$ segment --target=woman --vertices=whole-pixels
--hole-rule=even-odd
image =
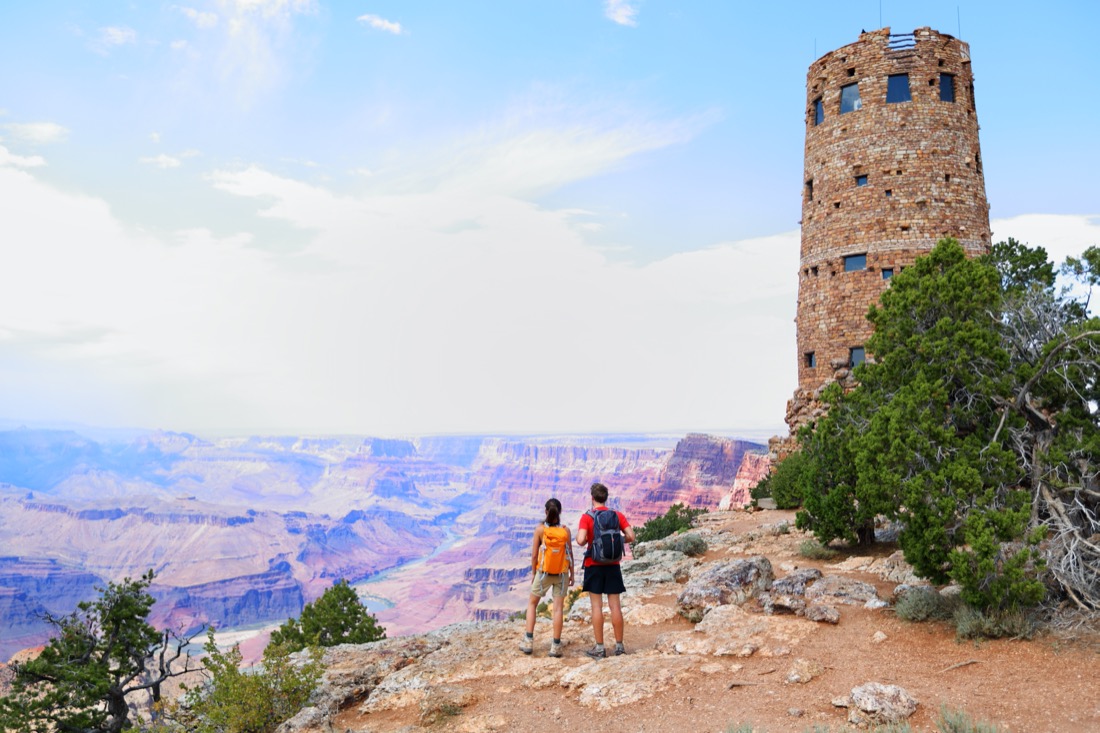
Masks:
[[[538,604],[548,589],[552,589],[553,618],[553,638],[549,653],[550,657],[561,657],[561,635],[563,624],[563,606],[567,588],[575,583],[570,531],[560,523],[562,505],[555,497],[545,503],[545,521],[536,528],[532,541],[531,563],[534,579],[532,584],[526,616],[526,632],[519,649],[526,654],[532,654],[534,629]]]

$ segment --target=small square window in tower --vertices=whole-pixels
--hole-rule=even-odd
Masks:
[[[865,352],[864,347],[860,346],[861,347],[853,347],[849,349],[849,361],[848,366],[851,368],[856,366],[865,362]]]
[[[811,351],[809,352],[805,352],[804,357],[804,363],[807,368],[816,368],[816,359],[815,352]]]
[[[868,182],[868,175],[859,175],[855,177],[856,185],[859,187],[866,186]]]
[[[939,80],[940,101],[955,103],[954,75],[950,74],[941,73]]]
[[[908,74],[897,74],[888,76],[888,82],[886,103],[898,103],[911,101],[911,97]]]
[[[840,114],[843,114],[861,109],[862,106],[859,92],[858,83],[854,83],[842,87],[840,97]]]
[[[866,270],[866,253],[862,253],[860,254],[849,255],[844,257],[844,268],[846,272]]]
[[[881,271],[882,279],[885,280],[892,279],[894,272],[893,268],[883,268]]]
[[[814,126],[820,125],[823,122],[825,117],[824,112],[823,101],[821,97],[814,100]]]

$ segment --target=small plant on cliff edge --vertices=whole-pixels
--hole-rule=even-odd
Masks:
[[[242,656],[238,645],[224,652],[216,646],[212,629],[204,646],[207,681],[203,686],[187,690],[182,700],[165,706],[160,724],[153,729],[170,733],[271,733],[283,722],[294,716],[308,701],[322,674],[321,651],[317,648],[311,649],[305,662],[293,660],[285,647],[270,644],[265,651],[262,665],[252,670],[241,670]]]
[[[386,638],[385,630],[362,604],[356,591],[349,586],[346,580],[341,579],[323,593],[321,597],[304,606],[300,619],[291,618],[271,635],[271,644],[283,647],[290,653],[311,646],[327,647],[347,643],[362,644]]]
[[[671,505],[665,515],[649,519],[637,533],[636,538],[637,542],[643,542],[661,539],[681,531],[685,531],[691,528],[696,517],[707,512],[705,508],[692,508],[680,503]]]

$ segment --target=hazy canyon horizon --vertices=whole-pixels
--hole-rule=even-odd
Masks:
[[[293,615],[340,577],[354,583],[391,635],[426,631],[460,620],[502,618],[523,607],[530,536],[550,495],[563,501],[565,522],[574,527],[588,504],[588,486],[599,479],[611,487],[614,503],[638,525],[678,502],[711,509],[742,506],[769,465],[765,441],[696,433],[515,436],[455,435],[398,439],[361,436],[256,436],[204,438],[189,433],[20,428],[0,431],[0,663],[17,650],[43,643],[50,631],[42,616],[68,613],[105,583],[155,570],[155,623],[189,631],[205,625],[259,632]]]

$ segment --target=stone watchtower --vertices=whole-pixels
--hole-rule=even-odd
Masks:
[[[930,250],[943,237],[955,237],[970,255],[982,254],[990,247],[990,230],[979,143],[969,44],[925,27],[908,34],[891,34],[888,28],[862,34],[856,42],[822,56],[809,67],[806,88],[806,130],[802,208],[802,228],[797,315],[798,389],[788,405],[787,419],[792,435],[821,409],[816,399],[821,387],[831,381],[850,379],[850,368],[864,360],[864,344],[872,331],[865,314],[888,286],[890,277]]]

